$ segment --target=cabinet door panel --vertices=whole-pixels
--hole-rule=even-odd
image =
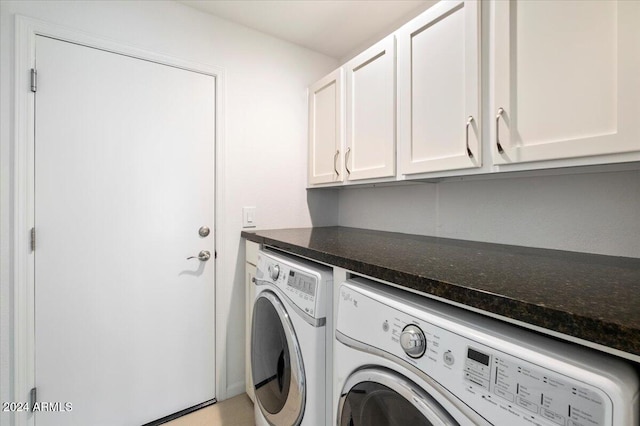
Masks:
[[[394,176],[395,172],[395,44],[393,36],[389,36],[355,58],[345,65],[347,76],[347,152],[345,152],[345,164],[349,180],[353,180]]]
[[[500,164],[569,158],[636,151],[640,150],[640,127],[634,122],[640,109],[640,86],[638,82],[640,50],[640,32],[636,29],[640,18],[640,3],[631,1],[522,1],[496,2],[494,6],[495,30],[494,46],[495,50],[495,102],[493,111],[503,108],[502,116],[498,119],[493,134],[495,163]],[[496,141],[496,135],[504,152],[500,154]]]
[[[343,174],[340,170],[340,148],[342,144],[342,101],[343,97],[342,90],[342,70],[336,70],[309,88],[309,158],[308,162],[309,172],[309,184],[316,184],[336,182],[341,182]]]
[[[441,2],[400,29],[398,33],[398,55],[400,111],[399,115],[401,154],[401,173],[408,174],[476,167],[480,167],[479,124],[479,20],[477,2]],[[469,117],[473,117],[468,130],[468,147],[466,135],[466,123]]]

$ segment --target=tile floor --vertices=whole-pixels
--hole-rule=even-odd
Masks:
[[[253,404],[246,394],[242,394],[233,398],[217,403],[175,420],[164,424],[163,426],[255,426],[254,417]]]

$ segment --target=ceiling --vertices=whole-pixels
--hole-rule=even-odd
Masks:
[[[182,3],[202,11],[291,42],[340,60],[345,59],[396,29],[403,23],[412,18],[436,2],[431,0],[178,0]]]

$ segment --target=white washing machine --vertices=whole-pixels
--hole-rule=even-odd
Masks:
[[[307,261],[272,251],[261,250],[258,254],[256,275],[254,279],[255,295],[251,333],[251,353],[252,381],[255,392],[255,417],[257,425],[296,426],[324,426],[327,419],[331,386],[326,383],[331,379],[332,357],[332,346],[327,324],[331,324],[330,308],[326,303],[332,299],[332,269]]]
[[[336,388],[336,420],[338,426],[473,425],[522,426],[639,426],[639,386],[637,374],[631,365],[600,353],[549,338],[458,308],[385,285],[357,278],[345,282],[339,289],[335,348]]]

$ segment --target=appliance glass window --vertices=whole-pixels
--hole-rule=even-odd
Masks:
[[[274,414],[279,413],[288,399],[291,376],[290,352],[288,346],[284,328],[273,304],[264,298],[258,298],[254,306],[252,330],[252,346],[251,357],[253,381],[255,389],[255,395],[260,401],[262,405],[269,413]]]
[[[395,391],[381,384],[373,382],[361,382],[352,387],[346,396],[340,421],[340,426],[430,426],[434,425],[412,404]]]

